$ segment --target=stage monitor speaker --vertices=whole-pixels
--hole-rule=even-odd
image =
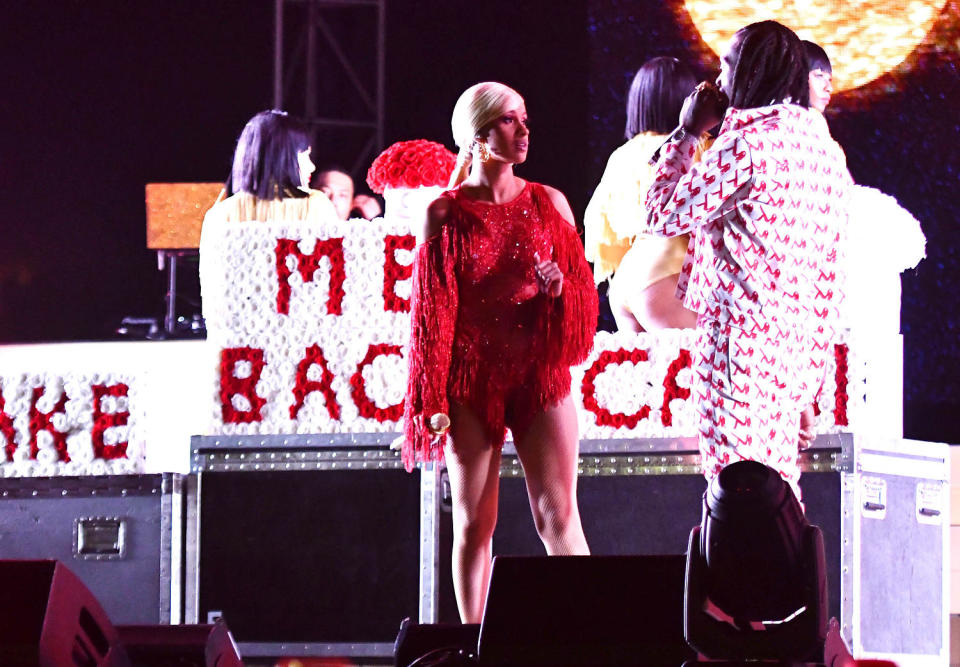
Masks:
[[[479,663],[484,667],[511,665],[545,666],[550,665],[587,666],[616,665],[677,666],[696,657],[683,638],[683,612],[685,555],[660,556],[595,556],[495,557],[478,644]]]
[[[0,665],[22,665],[88,667],[125,667],[130,664],[119,642],[116,631],[100,604],[78,577],[58,560],[2,560],[0,564],[0,588],[3,602],[0,606]]]
[[[224,621],[218,621],[213,624],[191,625],[136,625],[116,626],[120,641],[135,667],[168,667],[174,665],[178,667],[243,667],[236,645]]]
[[[395,644],[395,667],[406,667],[428,665],[442,665],[449,666],[474,664],[480,626],[479,624],[417,624],[409,618],[405,618],[402,622]]]

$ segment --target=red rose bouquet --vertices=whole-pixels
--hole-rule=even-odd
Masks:
[[[382,194],[385,188],[414,188],[428,186],[445,186],[448,182],[456,162],[456,156],[440,143],[420,139],[394,143],[379,155],[369,168],[366,180],[368,185],[375,193]]]

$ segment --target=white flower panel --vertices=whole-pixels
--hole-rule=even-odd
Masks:
[[[87,373],[80,372],[7,375],[0,376],[4,409],[0,419],[0,477],[72,475],[135,473],[143,470],[145,445],[140,426],[143,422],[146,408],[139,398],[139,386],[148,380],[148,374],[112,373],[105,369],[101,372]],[[96,384],[116,389],[126,384],[126,395],[104,395],[96,406],[93,388]],[[94,447],[94,432],[99,424],[102,435],[99,454]],[[41,392],[34,402],[34,391]]]
[[[409,222],[390,216],[372,221],[338,222],[321,231],[305,223],[225,223],[205,228],[201,259],[204,306],[212,355],[228,348],[253,348],[263,351],[264,366],[256,385],[256,393],[264,402],[258,422],[225,424],[220,399],[219,356],[209,363],[214,375],[211,387],[210,431],[215,434],[353,432],[396,431],[400,423],[362,417],[354,400],[351,381],[371,345],[383,343],[406,347],[409,337],[409,314],[385,310],[385,260],[386,236],[410,234]],[[583,365],[571,369],[573,380],[571,391],[578,410],[581,438],[696,436],[695,375],[689,366],[674,372],[672,390],[664,385],[682,349],[695,356],[697,332],[690,330],[668,330],[654,333],[597,333],[593,352]],[[341,314],[326,312],[331,294],[332,261],[321,257],[318,269],[305,281],[296,268],[293,254],[282,259],[290,271],[288,313],[278,313],[277,239],[295,239],[300,253],[310,255],[320,239],[342,238],[344,264]],[[847,355],[846,415],[850,425],[836,425],[838,387],[835,376],[835,360],[831,357],[819,403],[818,431],[823,432],[853,429],[864,402],[866,369],[853,348]],[[379,356],[362,371],[367,397],[381,410],[401,401],[406,388],[406,361],[399,355]],[[339,408],[339,418],[331,418],[326,396],[319,389],[306,394],[296,416],[291,418],[300,365],[308,348],[317,345],[321,349],[332,377],[329,386]],[[604,351],[644,350],[646,361],[612,363],[595,376],[592,396],[598,407],[590,408],[583,392],[583,379]],[[603,423],[596,411],[625,416],[635,415],[645,405],[650,412],[632,426]],[[302,379],[314,386],[324,380],[320,366],[312,363]],[[408,278],[392,285],[392,294],[408,300],[412,281]],[[250,363],[241,361],[232,372],[239,379],[250,377]],[[403,265],[413,261],[413,251],[394,250],[395,260]],[[25,397],[11,393],[9,401],[24,401]]]

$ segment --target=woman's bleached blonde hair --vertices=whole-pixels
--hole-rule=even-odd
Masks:
[[[473,85],[463,92],[457,101],[453,111],[451,123],[454,140],[459,149],[456,165],[452,173],[448,187],[454,188],[467,178],[474,154],[477,134],[486,126],[493,122],[507,111],[508,104],[515,98],[523,99],[515,90],[499,82],[484,82]]]

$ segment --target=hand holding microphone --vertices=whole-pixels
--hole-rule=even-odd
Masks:
[[[685,100],[680,112],[680,127],[689,133],[698,136],[719,124],[722,120],[728,106],[729,101],[725,93],[712,83],[705,81],[697,85],[694,90]]]

